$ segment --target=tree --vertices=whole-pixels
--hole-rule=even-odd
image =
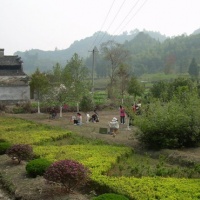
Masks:
[[[197,64],[195,58],[193,58],[189,66],[189,68],[188,73],[189,73],[191,77],[196,78],[198,78],[199,74],[199,69]]]
[[[126,89],[127,91],[128,86],[129,76],[129,69],[127,65],[121,64],[119,67],[119,69],[117,73],[117,75],[119,78],[119,84],[120,92],[122,100],[122,105],[123,103],[124,96]]]
[[[105,59],[110,63],[108,72],[110,80],[109,86],[109,97],[113,98],[113,91],[114,83],[116,82],[117,72],[118,69],[121,63],[125,63],[126,60],[128,56],[129,55],[127,50],[124,49],[122,45],[117,43],[113,41],[109,41],[107,42],[102,44],[101,47],[101,51],[103,54]]]
[[[40,100],[42,99],[43,95],[47,93],[48,92],[49,84],[48,78],[47,78],[45,73],[41,73],[39,69],[37,67],[37,69],[33,75],[32,73],[30,84],[31,91],[36,95],[36,98],[38,102],[38,113],[40,113]]]
[[[63,82],[68,92],[67,98],[68,98],[77,102],[77,105],[78,105],[83,95],[86,95],[89,91],[89,83],[86,81],[88,77],[89,72],[87,68],[83,65],[83,60],[75,53],[69,61],[63,70],[63,78],[64,76]],[[78,111],[78,107],[77,106],[77,111]]]
[[[80,106],[81,110],[82,111],[86,113],[92,110],[94,110],[95,105],[93,99],[91,95],[86,95],[88,96],[83,96],[80,102]]]
[[[68,96],[67,89],[64,84],[59,84],[61,85],[57,86],[52,87],[52,88],[46,96],[46,101],[51,102],[54,104],[59,105],[60,109],[60,117],[62,117],[62,110],[63,106],[66,102],[67,96]]]
[[[132,76],[128,84],[128,92],[130,95],[134,95],[134,99],[136,99],[136,96],[140,96],[142,95],[144,91],[144,87],[140,84],[136,77]]]
[[[62,79],[63,77],[62,76],[63,70],[60,64],[58,63],[57,62],[55,66],[53,66],[53,71],[51,80],[51,84],[52,82],[54,86],[60,86],[61,82],[62,84]]]
[[[168,93],[169,83],[163,81],[159,81],[159,82],[154,83],[150,90],[150,91],[154,98],[157,98],[164,102],[166,102],[168,99]]]

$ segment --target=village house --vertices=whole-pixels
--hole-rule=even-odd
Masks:
[[[26,102],[30,101],[30,89],[28,81],[29,81],[29,77],[23,72],[22,62],[21,58],[16,55],[12,56],[5,56],[4,53],[4,49],[0,49],[0,103],[7,104]]]

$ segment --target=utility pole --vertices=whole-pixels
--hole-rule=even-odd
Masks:
[[[94,76],[95,62],[95,53],[99,51],[97,49],[95,46],[94,49],[91,51],[89,52],[92,52],[93,61],[92,62],[92,90],[91,91],[93,96],[94,92]]]

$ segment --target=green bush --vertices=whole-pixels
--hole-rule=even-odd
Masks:
[[[27,163],[26,168],[27,174],[31,177],[35,178],[37,175],[42,176],[45,172],[47,168],[51,165],[51,162],[47,160],[42,158],[37,158],[39,159],[32,160]]]
[[[127,200],[129,199],[125,197],[125,196],[112,193],[105,193],[107,194],[103,194],[97,197],[93,198],[93,200]]]
[[[141,130],[137,134],[140,141],[150,148],[158,148],[156,149],[165,148],[194,147],[198,145],[200,140],[200,100],[198,99],[192,98],[188,100],[187,99],[187,103],[179,102],[178,100],[174,100],[167,103],[163,103],[159,102],[153,103],[150,104],[148,110],[145,111],[142,116],[135,116],[134,123]]]
[[[82,100],[81,98],[80,107],[81,111],[86,112],[93,110],[94,110],[94,103],[92,97],[93,96],[83,96]]]
[[[1,155],[5,154],[7,149],[11,147],[11,144],[8,142],[4,141],[0,141],[0,155]]]
[[[9,148],[7,149],[6,154],[10,157],[11,157],[12,160],[17,160],[19,164],[22,160],[28,160],[32,158],[33,154],[33,150],[31,146],[27,144],[16,144],[14,145],[13,145]]]

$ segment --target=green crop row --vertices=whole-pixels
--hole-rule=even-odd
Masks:
[[[61,139],[67,137],[67,136],[72,133],[63,129],[53,128],[49,126],[41,125],[21,119],[9,118],[4,117],[4,118],[0,117],[0,138],[9,142],[13,144],[40,144],[44,142],[49,141]]]
[[[93,176],[106,173],[117,161],[122,156],[130,154],[132,150],[130,148],[126,147],[119,147],[107,145],[68,145],[66,146],[35,146],[34,149],[34,153],[38,156],[42,158],[45,158],[51,161],[55,161],[59,160],[68,159],[75,160],[80,162],[89,168],[92,172]]]
[[[142,200],[140,199],[149,200],[153,200],[157,199],[162,200],[195,200],[200,199],[200,183],[199,179],[188,179],[180,178],[182,179],[174,178],[149,177],[136,178],[132,177],[109,177],[104,175],[100,175],[99,177],[95,176],[94,180],[99,183],[99,185],[103,186],[107,185],[110,189],[116,193],[122,194],[127,196],[133,200]]]

